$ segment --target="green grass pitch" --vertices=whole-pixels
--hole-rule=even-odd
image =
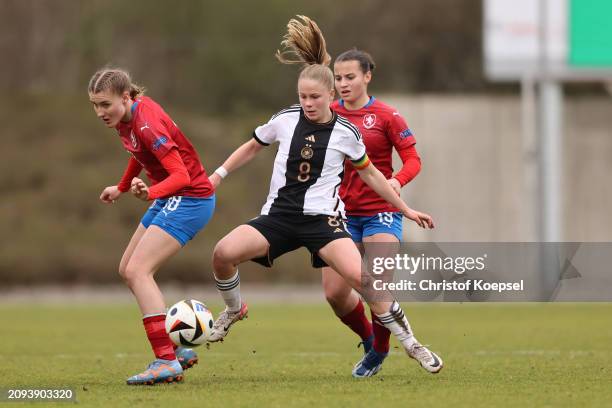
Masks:
[[[401,407],[473,407],[548,406],[552,407],[610,406],[612,399],[612,304],[404,304],[404,308],[420,341],[431,346],[444,359],[445,367],[439,375],[428,374],[402,352],[393,338],[391,354],[380,373],[370,379],[354,380],[349,373],[362,352],[356,348],[357,338],[334,317],[327,305],[292,305],[250,304],[250,319],[236,324],[224,342],[200,349],[200,364],[187,371],[184,382],[179,384],[133,387],[125,386],[125,378],[144,369],[152,358],[135,305],[0,305],[0,388],[48,387],[70,387],[75,389],[79,406],[114,407],[128,406],[167,407],[193,406],[212,407]],[[63,406],[67,403],[35,403],[34,407]]]

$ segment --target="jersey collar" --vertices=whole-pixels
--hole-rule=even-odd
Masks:
[[[360,109],[364,109],[370,107],[375,101],[375,97],[371,95],[367,103]],[[339,99],[339,105],[342,107],[344,107],[344,101],[343,99]]]
[[[136,108],[140,102],[140,100],[137,100],[132,104],[131,109],[131,113],[134,114]]]
[[[300,115],[303,116],[306,121],[314,125],[319,126],[328,126],[335,122],[335,121],[337,117],[337,113],[332,109],[330,109],[332,114],[332,117],[328,122],[324,123],[320,123],[314,122],[307,118],[303,110],[303,108],[300,108]]]
[[[122,126],[127,125],[128,125],[133,122],[134,113],[140,101],[140,99],[139,99],[135,101],[134,101],[131,107],[130,106],[130,110],[132,117],[129,122],[125,122],[119,121],[119,122],[115,128],[118,129]]]

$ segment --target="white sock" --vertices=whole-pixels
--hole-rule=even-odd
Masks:
[[[391,306],[389,312],[376,315],[378,318],[384,325],[400,342],[405,349],[407,349],[414,344],[418,342],[417,341],[413,334],[411,327],[400,306],[399,303],[394,301]]]
[[[239,272],[236,270],[236,274],[232,277],[226,280],[218,279],[215,276],[216,286],[224,301],[229,311],[235,312],[240,310],[241,306],[240,285],[240,281]]]

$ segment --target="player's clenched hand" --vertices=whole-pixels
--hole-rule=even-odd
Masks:
[[[396,179],[395,178],[391,178],[387,180],[388,183],[393,189],[397,194],[399,196],[400,196],[401,190],[401,186],[400,182]]]
[[[434,225],[433,220],[431,216],[425,213],[410,209],[402,214],[407,218],[417,223],[420,227],[433,229]]]
[[[144,181],[139,178],[136,177],[132,179],[130,192],[136,197],[144,201],[147,201],[149,196],[148,191],[148,187]]]
[[[101,201],[105,203],[110,204],[114,203],[115,200],[119,198],[122,193],[118,188],[116,185],[114,186],[109,186],[105,188],[99,197]]]
[[[214,173],[208,177],[211,183],[215,189],[218,187],[221,182],[222,179],[221,178],[217,173]]]

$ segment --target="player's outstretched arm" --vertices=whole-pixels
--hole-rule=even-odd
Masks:
[[[367,167],[360,169],[356,169],[359,175],[365,183],[384,199],[391,204],[400,210],[405,217],[414,221],[420,226],[424,228],[434,228],[433,218],[429,215],[409,208],[406,204],[397,194],[389,184],[384,176],[373,164],[369,164]]]
[[[245,143],[235,150],[228,158],[209,178],[215,189],[221,182],[221,180],[233,171],[241,167],[250,161],[264,146],[259,143],[256,140],[252,139]]]

